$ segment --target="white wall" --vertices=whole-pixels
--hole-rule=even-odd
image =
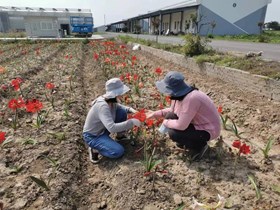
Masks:
[[[26,28],[27,36],[34,37],[59,37],[58,24],[57,18],[39,17],[25,17],[25,24]]]

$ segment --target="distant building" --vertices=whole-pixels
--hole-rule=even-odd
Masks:
[[[188,0],[190,1],[181,2],[165,8],[142,15],[136,16],[125,20],[110,24],[112,28],[121,28],[116,31],[123,31],[124,27],[128,32],[133,33],[138,24],[142,29],[146,28],[142,32],[147,30],[149,34],[173,34],[198,33],[201,35],[213,34],[214,35],[227,35],[250,34],[260,34],[260,28],[259,23],[264,23],[267,9],[267,5],[273,0]],[[143,25],[147,22],[147,26]]]
[[[48,8],[14,7],[8,7],[0,6],[0,32],[26,31],[28,37],[60,37],[71,33],[70,18],[71,16],[82,17],[92,17],[91,9],[80,9],[58,8]]]

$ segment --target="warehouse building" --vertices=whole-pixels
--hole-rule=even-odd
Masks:
[[[210,34],[217,35],[227,35],[250,34],[259,34],[262,28],[262,23],[264,23],[268,4],[271,3],[271,0],[188,0],[190,1],[181,2],[168,7],[163,8],[163,9],[151,12],[114,23],[110,24],[109,28],[118,28],[118,31],[126,31],[134,34],[137,28],[141,28],[142,33],[148,32],[150,34],[160,34],[164,35],[173,34],[198,33],[201,35],[206,35]],[[148,24],[148,30],[142,24],[144,19]]]
[[[6,7],[0,6],[0,32],[12,32],[25,31],[28,37],[59,37],[71,34],[70,25],[70,17],[92,17],[91,9],[81,9],[59,8],[44,8],[22,7]]]

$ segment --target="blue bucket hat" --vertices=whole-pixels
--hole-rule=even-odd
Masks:
[[[193,88],[185,83],[184,81],[185,77],[180,73],[175,71],[170,71],[172,72],[167,73],[163,80],[159,81],[156,82],[156,86],[161,93],[169,95],[174,97],[178,97],[183,96],[190,92]]]

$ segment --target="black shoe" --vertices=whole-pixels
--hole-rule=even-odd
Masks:
[[[125,135],[117,135],[116,138],[117,142],[118,141],[131,140]]]
[[[182,149],[185,149],[185,146],[182,144],[176,143],[176,146]]]
[[[191,160],[194,161],[199,161],[209,153],[210,149],[207,143],[201,150],[200,152],[194,152],[192,155]]]
[[[89,147],[88,149],[90,160],[91,162],[95,164],[99,163],[99,162],[102,158],[103,156],[99,154],[100,153],[96,150]]]

